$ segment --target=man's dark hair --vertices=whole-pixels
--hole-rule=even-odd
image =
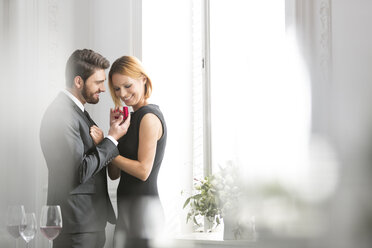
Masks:
[[[80,76],[84,82],[98,69],[106,69],[110,67],[110,62],[106,58],[90,49],[83,49],[74,51],[67,61],[65,74],[66,80],[66,87],[71,88],[73,84],[74,79],[76,76]]]

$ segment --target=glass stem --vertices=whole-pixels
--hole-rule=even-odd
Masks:
[[[53,241],[51,240],[49,240],[49,248],[52,248],[53,246]]]
[[[16,238],[15,241],[15,247],[18,248],[18,238]]]

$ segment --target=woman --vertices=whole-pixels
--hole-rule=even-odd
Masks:
[[[139,60],[131,56],[123,56],[115,61],[112,66],[109,73],[109,86],[111,95],[117,109],[123,103],[127,106],[131,106],[134,112],[131,113],[131,123],[126,135],[119,139],[118,147],[120,155],[114,159],[108,169],[110,178],[114,180],[120,177],[120,182],[117,189],[118,209],[118,217],[114,237],[114,247],[123,247],[123,240],[125,240],[126,247],[147,247],[147,241],[157,235],[157,227],[162,226],[163,215],[158,193],[157,184],[157,180],[158,174],[162,161],[166,144],[167,134],[166,124],[162,113],[157,105],[150,104],[148,100],[152,91],[152,82],[145,72]]]

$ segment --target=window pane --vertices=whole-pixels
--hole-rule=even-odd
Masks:
[[[212,128],[212,172],[219,172],[219,166],[226,166],[230,160],[240,170],[239,175],[244,183],[243,206],[238,218],[250,220],[252,215],[256,216],[257,224],[262,230],[266,228],[272,232],[298,234],[309,231],[309,226],[303,224],[314,217],[314,211],[308,211],[310,205],[301,205],[298,195],[305,196],[304,191],[310,178],[308,154],[310,115],[310,90],[309,79],[303,65],[292,36],[286,32],[285,0],[233,0],[229,1],[213,0],[210,4],[210,53]],[[287,228],[284,232],[283,225]]]
[[[212,116],[213,170],[218,170],[218,164],[223,164],[228,160],[234,160],[244,167],[245,174],[250,180],[269,181],[277,179],[287,182],[296,180],[297,176],[295,172],[300,169],[299,162],[304,158],[303,154],[307,142],[309,119],[309,92],[307,82],[290,80],[286,74],[288,67],[288,54],[286,52],[285,13],[284,1],[272,0],[256,1],[234,0],[227,4],[224,0],[210,1],[210,25],[211,35],[210,39],[211,59]]]

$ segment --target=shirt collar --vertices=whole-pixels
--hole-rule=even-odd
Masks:
[[[84,106],[72,93],[65,89],[62,91],[78,106],[82,111],[83,113],[84,111]]]

